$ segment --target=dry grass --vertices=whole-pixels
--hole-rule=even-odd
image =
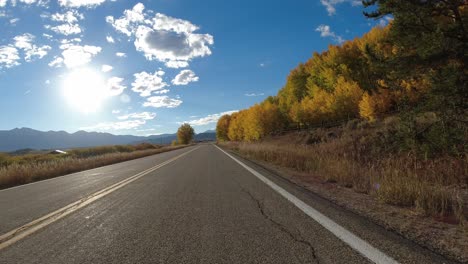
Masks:
[[[263,161],[302,172],[308,173],[327,182],[333,182],[353,189],[357,192],[369,194],[384,203],[399,206],[412,207],[417,211],[427,215],[447,217],[456,217],[461,224],[467,220],[466,188],[468,181],[468,156],[460,157],[447,156],[429,159],[424,159],[408,152],[402,153],[395,153],[388,150],[393,146],[386,144],[376,144],[384,142],[390,130],[386,126],[392,123],[387,120],[383,126],[365,126],[350,128],[348,127],[314,131],[313,133],[303,132],[298,132],[278,137],[271,138],[255,143],[241,143],[237,142],[221,143],[226,147],[230,148],[249,158]]]
[[[56,155],[48,157],[51,154],[44,154],[42,159],[40,154],[32,159],[29,157],[24,158],[18,157],[13,157],[17,161],[0,167],[0,189],[28,183],[81,171],[148,156],[177,149],[185,147],[183,146],[172,147],[174,146],[161,147],[155,146],[153,147],[138,145],[136,146],[112,146],[72,150],[70,154],[66,155]]]

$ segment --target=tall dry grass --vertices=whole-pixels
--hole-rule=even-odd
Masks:
[[[168,146],[157,148],[147,148],[143,150],[136,148],[131,151],[118,152],[118,151],[107,152],[103,150],[110,147],[99,148],[103,151],[92,152],[90,148],[82,150],[75,150],[83,155],[71,155],[60,157],[53,159],[47,159],[43,161],[36,159],[32,162],[20,162],[12,163],[6,166],[0,166],[0,189],[28,183],[86,170],[139,158],[157,154],[185,147],[186,146]]]
[[[411,153],[397,153],[389,151],[392,146],[385,144],[376,144],[376,141],[384,141],[386,136],[385,130],[368,127],[358,129],[340,128],[332,130],[319,130],[310,134],[306,132],[294,133],[285,136],[267,139],[261,142],[253,143],[228,142],[219,144],[234,150],[248,158],[262,161],[298,171],[308,173],[327,182],[333,182],[353,189],[357,192],[373,195],[379,200],[385,203],[398,206],[413,207],[424,214],[442,216],[456,216],[460,223],[464,223],[467,218],[466,186],[468,182],[468,156],[460,157],[447,156],[429,159],[425,159]]]

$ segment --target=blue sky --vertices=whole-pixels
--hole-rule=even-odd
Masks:
[[[255,0],[222,1],[216,0],[151,0],[143,1],[105,0],[0,0],[0,114],[0,129],[4,130],[19,127],[28,127],[40,130],[62,130],[73,132],[80,130],[108,132],[118,134],[146,135],[175,132],[182,122],[190,122],[198,133],[214,128],[219,115],[248,107],[276,93],[284,84],[289,71],[299,63],[307,60],[313,53],[325,50],[327,46],[360,36],[377,24],[386,22],[366,20],[359,0],[291,0],[287,1]]]

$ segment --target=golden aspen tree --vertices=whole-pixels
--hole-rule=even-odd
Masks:
[[[221,116],[217,123],[216,128],[216,137],[218,141],[227,141],[229,140],[228,133],[231,117],[230,115],[224,115],[222,116]]]
[[[363,92],[356,82],[352,81],[346,81],[344,77],[339,77],[336,86],[335,90],[333,94],[334,100],[333,105],[331,110],[334,117],[339,120],[356,117],[359,115],[359,103],[362,97]]]
[[[371,121],[375,121],[378,117],[385,113],[389,112],[392,106],[392,95],[388,89],[380,89],[379,92],[372,95],[365,93],[359,103],[359,108],[361,117],[365,118]]]

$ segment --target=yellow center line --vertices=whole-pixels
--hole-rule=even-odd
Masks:
[[[0,236],[0,250],[9,246],[42,228],[68,215],[113,192],[142,177],[186,155],[200,148],[200,146],[166,161],[157,165],[132,176],[94,193],[88,196],[61,208],[22,226],[12,230]]]

